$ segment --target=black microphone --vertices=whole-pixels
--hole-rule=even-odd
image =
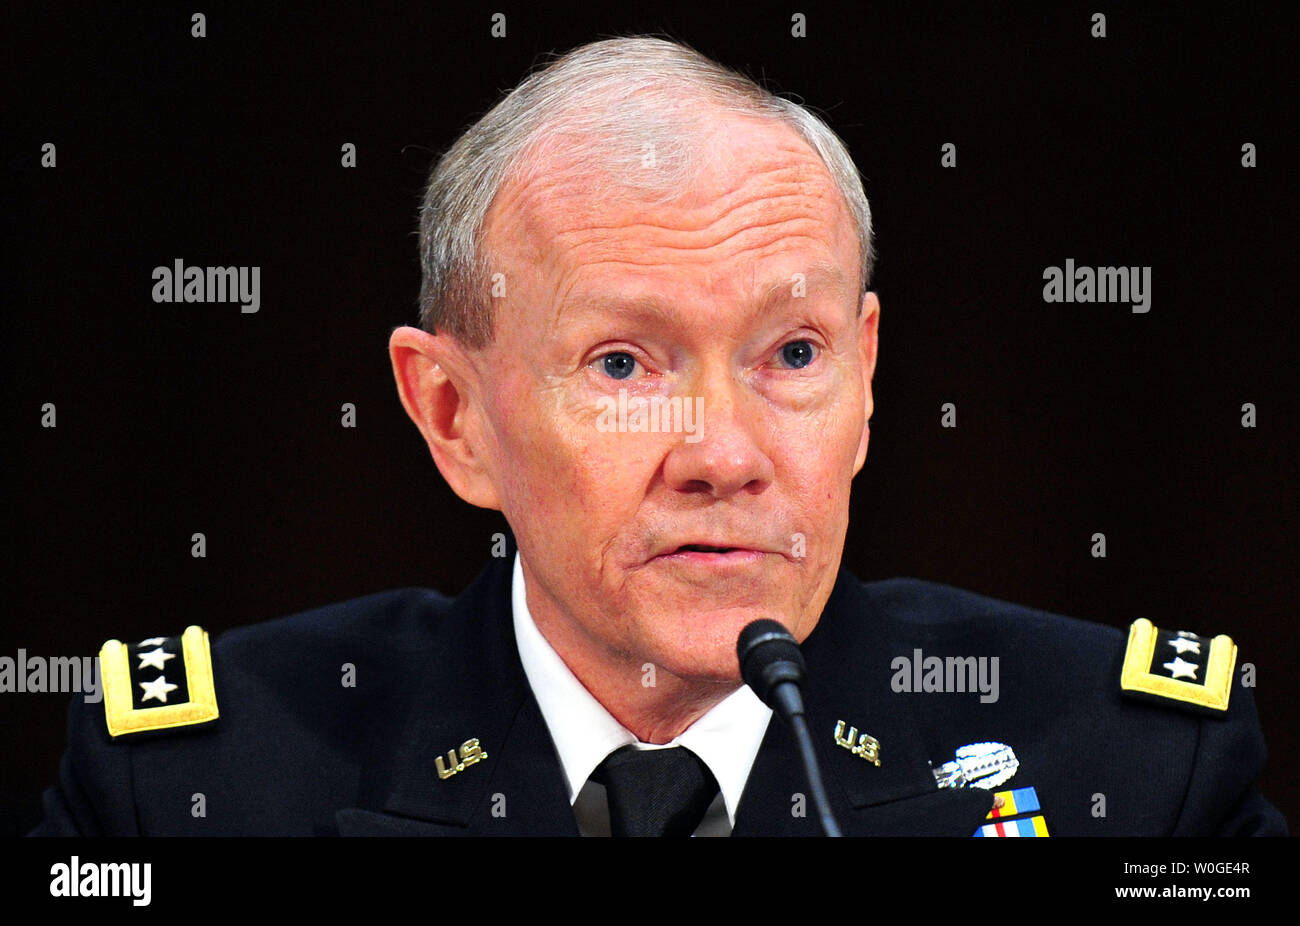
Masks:
[[[752,689],[762,702],[773,709],[790,727],[795,737],[807,775],[814,804],[826,836],[842,836],[831,811],[805,716],[801,687],[806,678],[806,666],[797,642],[782,624],[769,618],[750,622],[740,633],[737,643],[737,652],[742,680]]]

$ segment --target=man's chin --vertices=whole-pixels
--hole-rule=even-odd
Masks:
[[[770,613],[762,609],[747,609],[717,612],[701,611],[696,613],[689,626],[680,626],[676,635],[658,640],[655,648],[659,656],[654,662],[659,667],[684,680],[735,684],[741,681],[736,644],[742,629],[753,621],[765,618],[774,619],[788,627],[791,623],[788,615]]]
[[[730,659],[713,657],[685,658],[676,654],[658,665],[659,670],[668,672],[679,679],[693,683],[725,685],[735,687],[742,683],[736,657],[732,653]]]

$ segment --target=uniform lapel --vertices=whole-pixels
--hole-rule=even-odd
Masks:
[[[578,835],[554,745],[520,664],[513,629],[509,588],[514,551],[512,543],[507,557],[494,560],[441,619],[436,643],[420,678],[413,679],[399,744],[362,773],[360,806],[338,811],[335,822],[341,835]],[[891,653],[906,651],[893,644],[894,631],[852,575],[842,572],[818,626],[802,647],[810,670],[806,701],[815,744],[835,814],[846,835],[973,835],[993,804],[988,791],[937,789],[929,763],[928,743],[906,700],[889,690]],[[737,811],[734,835],[821,835],[791,735],[775,717],[766,733]],[[880,768],[836,743],[836,722],[880,740]],[[488,758],[441,779],[435,761],[474,737]]]
[[[338,811],[336,822],[341,835],[577,835],[577,830],[555,748],[522,669],[513,632],[510,586],[514,549],[512,541],[507,557],[495,559],[441,619],[436,642],[404,710],[404,732],[390,755],[380,758],[363,773],[361,806]],[[445,771],[454,767],[447,756],[475,738],[486,757],[443,779],[436,762],[441,757]]]
[[[890,690],[892,654],[902,651],[893,642],[894,630],[851,575],[842,571],[818,626],[801,647],[810,670],[805,701],[811,730],[834,813],[846,836],[928,835],[971,836],[993,805],[988,791],[937,788],[929,762],[927,738],[919,727],[906,698]],[[783,723],[774,716],[758,754],[738,810],[734,835],[823,835],[807,793],[807,784],[793,738]],[[864,733],[880,742],[880,767],[837,743],[836,730],[841,721],[840,739],[859,743]]]

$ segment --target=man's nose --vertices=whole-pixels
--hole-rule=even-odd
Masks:
[[[685,492],[706,492],[717,498],[725,498],[742,491],[758,493],[772,482],[774,474],[773,462],[756,439],[768,425],[762,411],[762,399],[747,393],[745,387],[729,376],[718,375],[697,383],[692,395],[684,399],[699,410],[696,422],[696,435],[689,434],[669,452],[664,464],[665,480],[671,488]]]

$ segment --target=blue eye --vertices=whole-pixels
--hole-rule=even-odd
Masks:
[[[815,351],[813,345],[806,341],[793,341],[783,346],[779,352],[784,363],[794,369],[800,369],[809,365],[815,357]]]
[[[618,351],[606,355],[600,359],[601,368],[610,377],[617,380],[623,380],[629,378],[635,370],[637,361],[632,355],[626,352]]]

